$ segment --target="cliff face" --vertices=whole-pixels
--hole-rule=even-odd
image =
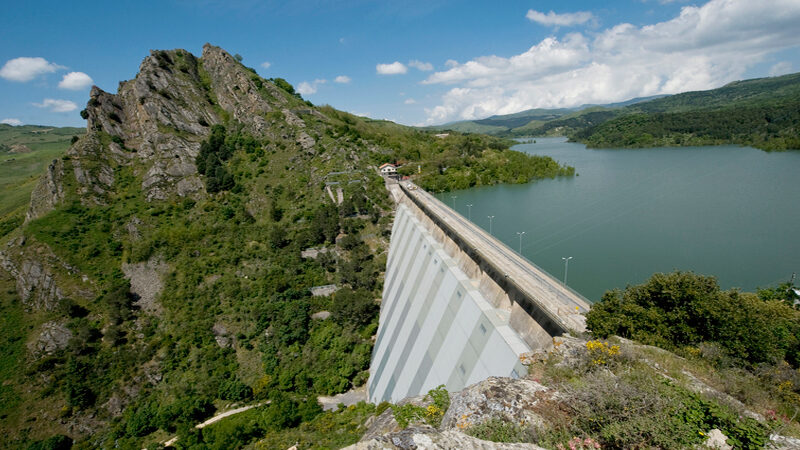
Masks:
[[[71,147],[62,160],[54,161],[32,195],[27,221],[43,216],[64,200],[65,172],[73,174],[76,190],[84,204],[105,204],[108,200],[106,194],[115,181],[113,168],[115,164],[133,165],[142,176],[141,187],[148,201],[164,200],[173,196],[196,197],[204,195],[204,188],[198,176],[195,161],[202,140],[208,136],[211,126],[230,118],[244,125],[247,132],[257,137],[268,137],[274,133],[267,113],[279,110],[288,124],[304,127],[304,123],[288,106],[287,94],[272,83],[268,83],[238,63],[223,49],[206,44],[200,60],[185,50],[153,51],[142,63],[135,79],[119,83],[118,94],[110,94],[94,86],[84,114],[87,119],[87,134]]]
[[[87,133],[71,146],[63,157],[52,162],[33,191],[25,223],[43,217],[73,195],[85,206],[108,205],[116,183],[115,167],[131,167],[148,202],[188,197],[198,199],[207,195],[195,164],[201,141],[208,137],[212,125],[232,119],[241,124],[248,133],[260,138],[295,138],[307,149],[313,148],[314,140],[301,130],[305,125],[289,107],[288,94],[272,83],[266,82],[218,47],[206,44],[199,59],[186,50],[154,51],[142,61],[136,78],[120,83],[117,94],[111,94],[94,86],[83,114],[87,121]],[[86,293],[62,289],[44,261],[25,257],[11,244],[0,255],[3,267],[17,279],[18,292],[25,301],[34,296],[31,304],[46,305],[66,296],[76,295],[83,298]],[[280,116],[270,119],[270,113],[280,111]]]

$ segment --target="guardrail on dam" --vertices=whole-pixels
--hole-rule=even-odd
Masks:
[[[443,383],[449,391],[455,391],[491,376],[521,376],[526,370],[520,361],[520,356],[533,350],[552,347],[552,337],[574,330],[581,331],[586,327],[582,313],[589,309],[589,303],[583,298],[421,189],[396,184],[388,186],[398,203],[392,231],[380,316],[380,323],[371,361],[368,398],[371,402],[396,401],[425,392]]]

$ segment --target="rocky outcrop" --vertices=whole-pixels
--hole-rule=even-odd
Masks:
[[[40,356],[51,355],[58,351],[66,348],[73,334],[65,325],[52,321],[42,324],[42,330],[34,341],[28,344],[29,351],[36,357]]]
[[[162,261],[156,259],[152,259],[146,262],[134,263],[122,263],[122,270],[126,278],[130,280],[131,288],[131,292],[138,297],[135,303],[141,310],[152,313],[160,311],[160,306],[157,300],[163,288],[162,276],[170,267]]]
[[[483,422],[491,418],[496,418],[517,423],[522,423],[537,427],[543,425],[543,419],[535,412],[541,399],[550,399],[553,394],[548,388],[532,380],[497,377],[491,377],[482,382],[468,387],[452,396],[450,406],[442,420],[442,429],[464,429]]]
[[[25,222],[38,218],[50,211],[59,203],[64,199],[63,179],[64,175],[63,161],[59,159],[52,161],[31,194],[31,201],[26,216]]]
[[[368,427],[359,443],[348,448],[353,450],[380,449],[414,449],[419,448],[448,449],[540,449],[534,444],[503,444],[481,440],[463,433],[469,428],[491,419],[498,419],[540,428],[544,422],[536,412],[542,400],[550,400],[555,393],[533,380],[492,377],[451,395],[450,405],[445,414],[438,429],[419,423],[414,424],[403,430],[396,421],[392,409],[388,409],[368,423]],[[403,400],[401,404],[409,403],[425,408],[432,402],[424,397],[414,397]]]
[[[351,450],[371,450],[400,449],[404,450],[425,449],[437,450],[441,449],[482,450],[509,450],[514,449],[545,450],[533,444],[521,443],[500,443],[481,440],[457,431],[451,430],[440,431],[428,426],[413,426],[401,431],[392,433],[355,444],[345,448]]]
[[[0,267],[13,276],[16,281],[17,292],[27,310],[44,310],[53,311],[58,305],[60,300],[67,297],[67,293],[74,298],[93,298],[95,294],[89,282],[83,278],[76,269],[59,259],[46,245],[36,242],[25,245],[25,239],[20,237],[7,243],[6,248],[0,251]],[[72,281],[70,289],[65,293],[64,283],[68,279]]]

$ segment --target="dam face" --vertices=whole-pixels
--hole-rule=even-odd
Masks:
[[[511,327],[512,311],[510,307],[498,307],[498,299],[489,299],[480,288],[480,281],[467,276],[462,269],[464,263],[447,254],[442,243],[431,234],[413,203],[401,201],[398,205],[392,231],[380,316],[380,323],[371,361],[368,398],[373,403],[384,401],[396,402],[406,397],[420,395],[442,384],[450,391],[457,391],[491,376],[506,376],[517,377],[527,372],[520,362],[520,355],[532,351],[531,346]]]

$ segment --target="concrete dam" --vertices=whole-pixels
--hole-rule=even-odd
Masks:
[[[449,391],[457,391],[491,376],[521,376],[527,372],[520,358],[531,351],[552,347],[552,337],[585,329],[584,313],[589,309],[588,301],[423,190],[409,183],[388,185],[397,205],[390,242],[377,337],[373,351],[368,384],[368,400],[375,403],[386,401],[396,402],[406,397],[420,395],[437,386],[444,384]]]

